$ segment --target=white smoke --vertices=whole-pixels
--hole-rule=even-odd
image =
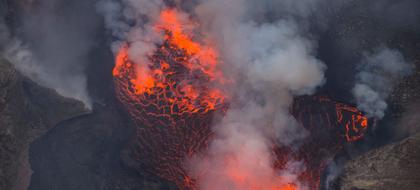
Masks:
[[[387,106],[386,100],[391,93],[393,89],[400,79],[410,73],[413,66],[405,60],[403,56],[399,51],[387,48],[380,48],[372,54],[366,53],[363,62],[362,60],[361,70],[357,75],[355,87],[353,89],[353,94],[356,99],[357,103],[359,109],[367,113],[368,117],[374,117],[380,119],[384,117]]]
[[[86,77],[83,73],[78,74],[74,74],[70,76],[62,76],[54,72],[43,66],[43,62],[36,59],[32,51],[21,41],[15,38],[9,45],[4,53],[5,58],[9,60],[15,67],[20,73],[28,77],[35,82],[43,86],[56,90],[57,93],[65,97],[73,98],[82,101],[85,105],[87,109],[92,107],[91,100],[88,94],[87,89]]]
[[[298,24],[295,16],[308,18],[318,5],[317,1],[307,1],[300,3],[294,1],[276,2],[268,0],[261,2],[242,0],[214,0],[212,1],[200,1],[192,5],[194,11],[188,15],[180,15],[184,18],[190,16],[198,19],[200,24],[200,32],[216,45],[224,64],[223,68],[227,75],[236,81],[235,88],[231,89],[232,97],[230,108],[224,117],[213,126],[215,137],[204,156],[198,155],[187,163],[191,175],[198,179],[198,185],[200,189],[237,189],[244,190],[256,187],[260,189],[269,189],[275,187],[279,187],[293,183],[304,189],[305,185],[297,181],[297,177],[306,167],[297,160],[290,160],[285,170],[279,171],[273,168],[272,145],[273,141],[285,146],[293,146],[308,135],[307,131],[297,124],[296,120],[289,114],[289,108],[292,103],[294,95],[311,94],[318,86],[323,85],[325,65],[315,57],[316,44],[304,35],[307,26]],[[159,12],[166,8],[164,1],[132,0],[102,0],[98,5],[98,9],[104,16],[107,27],[115,38],[112,47],[115,54],[123,43],[129,43],[129,57],[135,62],[142,64],[147,54],[153,51],[155,44],[160,39],[153,31],[152,25],[156,22]],[[289,7],[280,14],[273,16],[273,20],[266,18],[269,8],[274,6],[279,7]]]
[[[289,110],[294,95],[311,94],[317,86],[323,85],[325,65],[315,57],[314,52],[316,44],[303,35],[305,28],[297,24],[285,10],[285,16],[268,21],[261,19],[266,13],[259,3],[243,0],[216,0],[204,1],[198,5],[195,11],[205,29],[218,46],[228,75],[235,78],[237,88],[232,89],[235,99],[231,100],[231,107],[224,118],[213,127],[215,138],[204,156],[193,160],[190,167],[192,175],[198,178],[199,188],[204,190],[213,189],[269,189],[293,183],[298,185],[300,189],[304,189],[305,185],[296,180],[296,176],[304,170],[304,165],[296,160],[290,160],[289,167],[281,172],[273,168],[273,156],[271,150],[273,141],[286,146],[292,146],[306,136],[308,132],[298,125],[294,118],[290,115]],[[305,3],[280,2],[264,1],[267,6],[282,5],[298,9],[306,14],[314,7],[315,2]]]
[[[4,55],[9,61],[13,63],[17,70],[37,83],[43,86],[54,89],[63,96],[80,100],[85,103],[86,108],[90,108],[92,103],[87,88],[87,77],[85,72],[85,68],[88,63],[88,56],[94,41],[93,31],[96,23],[95,19],[87,10],[89,3],[87,2],[66,4],[65,7],[62,3],[55,1],[49,0],[41,2],[34,6],[28,2],[25,9],[19,10],[21,20],[15,20],[19,25],[19,36],[12,36],[9,30],[7,41],[1,40]],[[69,12],[67,9],[76,9]]]
[[[128,52],[130,60],[138,64],[148,64],[147,55],[156,48],[155,44],[161,40],[159,34],[154,30],[153,25],[159,17],[160,12],[165,6],[162,0],[151,1],[145,0],[123,0],[119,1],[111,0],[101,0],[97,5],[97,10],[104,16],[106,27],[111,31],[113,36],[115,39],[111,45],[113,53],[117,53],[123,44],[127,43],[130,44]]]

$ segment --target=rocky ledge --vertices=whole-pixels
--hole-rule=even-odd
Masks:
[[[0,189],[26,189],[29,183],[31,172],[28,160],[28,151],[30,143],[61,121],[86,113],[87,111],[82,103],[71,99],[65,98],[59,95],[53,90],[41,87],[25,77],[19,74],[9,62],[0,57]]]
[[[344,174],[341,180],[341,190],[393,190],[397,189],[404,190],[416,190],[420,189],[420,133],[400,142],[392,144],[386,146],[369,152],[347,163],[344,169]]]

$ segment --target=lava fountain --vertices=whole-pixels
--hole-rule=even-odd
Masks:
[[[196,180],[189,176],[184,164],[185,160],[206,149],[213,134],[211,123],[216,113],[223,115],[229,106],[229,95],[223,90],[236,82],[226,78],[220,68],[222,63],[212,43],[197,32],[198,24],[190,19],[181,19],[180,12],[174,9],[165,9],[160,13],[160,17],[154,26],[155,32],[161,36],[161,42],[155,44],[156,49],[147,56],[148,62],[140,64],[130,60],[129,49],[130,43],[123,44],[117,53],[115,66],[113,73],[117,97],[133,120],[137,128],[137,137],[131,148],[130,157],[137,162],[142,170],[146,170],[175,183],[181,189],[196,189]],[[302,97],[296,99],[290,111],[297,119],[311,134],[299,149],[293,149],[279,145],[274,142],[272,146],[273,168],[281,170],[285,168],[290,159],[301,161],[305,163],[305,171],[299,176],[299,180],[308,185],[309,189],[318,189],[321,172],[336,152],[341,150],[345,143],[361,139],[367,128],[367,119],[360,111],[351,106],[333,101],[324,97]],[[294,190],[299,188],[294,184],[252,184],[251,189]],[[234,182],[243,184],[241,168],[233,168],[231,175]]]

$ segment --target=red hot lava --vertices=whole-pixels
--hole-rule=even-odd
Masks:
[[[207,146],[207,142],[212,134],[210,127],[211,118],[215,111],[223,111],[226,107],[226,95],[215,86],[222,86],[226,81],[218,68],[219,60],[215,50],[202,42],[194,41],[193,30],[187,30],[195,25],[191,22],[185,23],[179,16],[178,12],[174,10],[163,10],[160,16],[160,20],[155,27],[156,31],[162,34],[163,43],[157,45],[156,51],[149,57],[150,63],[146,64],[137,64],[128,59],[128,52],[129,44],[121,48],[116,58],[116,65],[113,71],[118,98],[126,108],[138,127],[137,134],[138,138],[132,155],[144,168],[151,167],[151,171],[162,177],[174,182],[181,188],[192,188],[194,182],[188,176],[182,164],[185,157],[190,156]]]
[[[153,107],[154,110],[144,110],[149,117],[142,121],[149,125],[153,125],[153,122],[160,120],[164,117],[171,122],[162,122],[161,125],[175,127],[178,119],[195,113],[202,114],[215,110],[224,105],[225,100],[225,96],[221,90],[211,87],[225,82],[223,76],[217,69],[219,61],[215,50],[192,40],[192,31],[183,31],[191,23],[183,23],[179,20],[177,11],[173,10],[166,10],[161,13],[160,21],[156,27],[156,31],[163,33],[164,42],[158,48],[150,58],[152,64],[137,64],[133,63],[128,60],[127,46],[122,47],[116,58],[116,66],[113,71],[113,75],[118,79],[127,78],[123,82],[129,79],[129,84],[125,84],[131,93],[132,97],[143,103],[143,107]]]
[[[162,43],[156,45],[156,49],[148,58],[150,63],[135,63],[129,59],[128,51],[130,44],[123,46],[116,56],[116,63],[113,72],[117,97],[122,103],[137,126],[137,137],[131,149],[130,157],[139,164],[139,170],[146,170],[175,183],[182,189],[195,189],[195,180],[189,177],[183,165],[185,159],[198,152],[205,150],[212,135],[210,126],[213,115],[216,111],[224,112],[227,108],[228,98],[220,87],[226,85],[226,80],[219,68],[221,63],[216,50],[198,35],[193,31],[198,24],[180,17],[181,13],[172,9],[168,9],[161,12],[159,21],[155,25],[156,32],[160,33],[162,37]],[[307,166],[306,170],[298,179],[307,184],[313,189],[318,189],[320,173],[325,166],[328,159],[340,149],[345,141],[354,141],[362,138],[367,126],[367,119],[355,108],[342,104],[333,102],[325,98],[309,98],[309,102],[304,98],[296,100],[291,112],[318,140],[310,139],[298,150],[293,150],[273,144],[274,168],[283,169],[289,159],[304,161]],[[269,188],[275,190],[297,190],[294,184],[278,187],[274,186]],[[234,172],[237,180],[241,179],[240,170]],[[327,149],[328,155],[321,154],[321,149]],[[258,185],[258,187],[267,187],[267,185]],[[343,140],[337,140],[341,135]],[[338,130],[344,126],[343,130]]]
[[[297,151],[286,147],[277,146],[274,151],[278,158],[275,164],[277,168],[282,169],[286,165],[285,160],[290,159],[304,161],[306,168],[300,177],[299,175],[299,180],[305,182],[311,190],[319,189],[321,174],[331,159],[344,148],[344,145],[362,139],[367,130],[368,124],[368,119],[363,113],[353,106],[330,100],[330,98],[315,96],[296,97],[291,110],[292,114],[298,121],[302,125],[310,132],[310,135],[300,147]]]

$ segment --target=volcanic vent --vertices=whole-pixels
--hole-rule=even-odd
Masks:
[[[116,57],[116,64],[113,72],[117,96],[137,126],[137,137],[129,155],[144,168],[151,172],[176,183],[180,189],[196,189],[196,180],[189,176],[184,164],[185,160],[206,149],[213,134],[210,123],[217,112],[221,115],[229,108],[229,98],[223,89],[236,82],[226,78],[220,69],[221,62],[217,51],[207,39],[203,39],[195,30],[198,24],[190,20],[181,19],[178,11],[174,9],[165,9],[160,13],[158,21],[154,27],[155,32],[161,35],[161,42],[155,44],[155,50],[148,55],[145,63],[138,64],[130,60],[129,50],[131,44],[127,43],[121,46]],[[290,111],[297,119],[311,134],[299,149],[292,149],[273,142],[272,151],[274,159],[273,167],[280,170],[285,168],[290,159],[304,162],[306,168],[298,175],[298,180],[305,184],[311,189],[318,189],[320,181],[320,176],[323,169],[336,152],[340,151],[345,143],[361,139],[367,128],[367,119],[360,111],[351,106],[336,102],[324,97],[303,97],[295,99],[293,107]],[[279,190],[298,189],[295,183],[271,187]],[[260,189],[265,186],[256,185],[254,189]]]

